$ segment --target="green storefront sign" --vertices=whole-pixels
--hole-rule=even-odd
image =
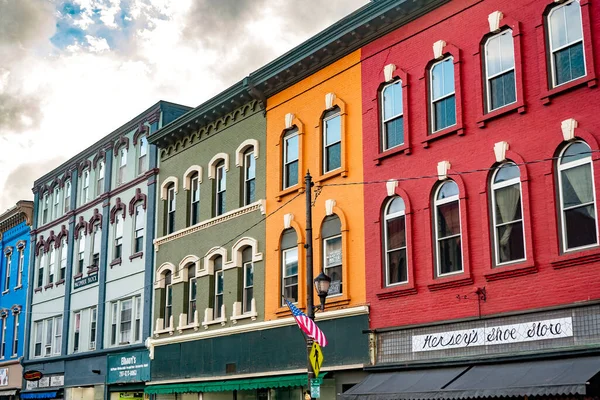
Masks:
[[[137,351],[132,352],[122,353],[108,356],[108,371],[107,382],[108,384],[117,383],[140,382],[150,381],[150,363],[148,351]]]

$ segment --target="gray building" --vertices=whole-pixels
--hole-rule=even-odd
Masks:
[[[144,339],[150,336],[151,316],[154,224],[157,168],[157,149],[146,140],[149,135],[188,111],[188,107],[160,101],[104,138],[36,181],[34,185],[34,226],[31,239],[33,248],[30,259],[32,270],[29,281],[27,331],[23,365],[25,370],[42,372],[41,380],[23,382],[23,393],[30,393],[29,397],[90,399],[119,397],[118,392],[139,392],[143,390],[142,374],[125,374],[110,376],[107,365],[111,358],[142,358],[135,352],[144,349]]]

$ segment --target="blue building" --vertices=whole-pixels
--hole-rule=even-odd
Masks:
[[[30,233],[33,211],[33,201],[19,201],[16,206],[8,210],[0,216],[0,248],[2,252],[0,258],[0,400],[17,399],[21,386],[22,369],[20,362],[23,352],[25,325],[25,316],[28,282],[28,272],[30,245]]]

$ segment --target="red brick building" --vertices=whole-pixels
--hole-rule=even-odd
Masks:
[[[351,391],[348,397],[404,393],[397,398],[429,398],[420,392],[443,392],[439,398],[551,395],[590,396],[600,364],[594,356],[600,349],[600,255],[597,200],[599,184],[600,97],[594,60],[600,53],[600,2],[592,0],[553,1],[453,0],[362,48],[364,167],[365,193],[366,273],[372,344],[371,370],[406,369],[404,373],[374,374]],[[558,387],[568,381],[581,386],[548,390],[539,387]],[[528,357],[526,362],[499,363]]]

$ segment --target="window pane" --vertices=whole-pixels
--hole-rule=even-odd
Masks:
[[[438,225],[437,230],[439,239],[450,236],[460,234],[459,201],[454,201],[448,203],[437,206],[438,219],[437,221]]]
[[[341,143],[338,142],[337,144],[327,147],[326,152],[327,161],[326,164],[326,172],[336,169],[341,167]]]
[[[585,75],[585,70],[583,54],[583,44],[581,42],[555,52],[554,56],[556,73],[556,84],[561,84]]]
[[[516,91],[514,70],[491,79],[490,82],[490,97],[491,103],[489,108],[493,110],[516,101]]]
[[[247,154],[246,157],[246,179],[254,179],[255,177],[255,162],[254,153],[250,152],[252,153]]]
[[[591,157],[591,152],[589,147],[586,143],[582,142],[576,142],[571,144],[570,144],[564,152],[560,160],[560,164],[564,164],[588,157]]]
[[[246,204],[249,204],[254,202],[256,197],[255,196],[255,180],[253,179],[251,180],[246,182]]]
[[[403,117],[399,117],[384,123],[385,135],[385,146],[384,150],[400,145],[404,143],[404,124]]]
[[[564,8],[566,21],[564,25],[566,28],[566,37],[568,44],[578,40],[582,39],[582,27],[581,14],[580,3],[576,0],[562,7]]]
[[[325,146],[341,141],[341,116],[337,115],[336,117],[330,119],[325,122]]]
[[[452,239],[440,240],[438,248],[439,254],[438,254],[440,270],[440,274],[445,274],[460,271],[462,270],[461,245],[461,237],[451,238]]]
[[[387,242],[388,250],[401,248],[406,246],[405,216],[401,216],[387,221]]]
[[[387,253],[388,280],[388,284],[393,284],[401,282],[406,282],[408,279],[407,275],[406,252],[405,248],[400,250],[392,251]]]
[[[516,223],[504,225],[497,228],[498,255],[500,263],[508,262],[525,258],[523,231],[522,222],[516,222]]]
[[[455,95],[453,95],[442,100],[438,101],[434,103],[434,130],[437,131],[453,125],[456,123]]]
[[[512,163],[507,163],[502,165],[495,175],[494,179],[494,183],[500,183],[511,179],[520,178],[520,171],[518,166]]]
[[[298,139],[298,135],[294,135],[294,136],[287,138],[286,137],[285,144],[285,161],[288,162],[299,159],[298,158],[298,146],[299,142]]]
[[[296,160],[295,162],[291,163],[286,166],[286,187],[289,187],[298,183],[298,163]]]
[[[284,261],[285,265],[284,276],[289,277],[287,276],[297,275],[298,271],[298,253],[297,249],[292,249],[287,251],[286,250],[284,257],[285,257]]]
[[[224,277],[222,272],[215,275],[217,280],[216,285],[216,290],[217,294],[221,294],[223,293],[224,283]]]
[[[522,219],[521,204],[521,192],[519,184],[509,186],[494,190],[496,207],[495,208],[496,224],[501,224]]]
[[[298,278],[299,277],[295,276],[294,277],[286,278],[284,281],[284,297],[289,300],[293,302],[296,302],[298,298]]]
[[[454,181],[447,181],[447,182],[443,184],[439,191],[437,196],[437,200],[441,200],[446,199],[453,196],[458,196],[459,192],[458,187]]]
[[[565,22],[565,7],[559,7],[551,12],[549,21],[551,34],[551,40],[552,48],[556,49],[557,48],[567,44],[567,38]]]
[[[246,287],[253,286],[253,275],[254,271],[253,264],[251,263],[247,264],[246,263],[245,272],[245,285]]]
[[[401,81],[398,81],[393,84],[386,87],[383,92],[383,116],[384,120],[388,120],[388,119],[398,115],[402,114],[403,108],[402,90]]]
[[[597,243],[596,234],[596,222],[594,206],[589,204],[588,206],[578,207],[564,212],[566,231],[566,247],[569,249],[593,244]]]
[[[585,203],[593,202],[593,191],[591,165],[589,163],[561,171],[562,187],[563,207],[568,208]]]

